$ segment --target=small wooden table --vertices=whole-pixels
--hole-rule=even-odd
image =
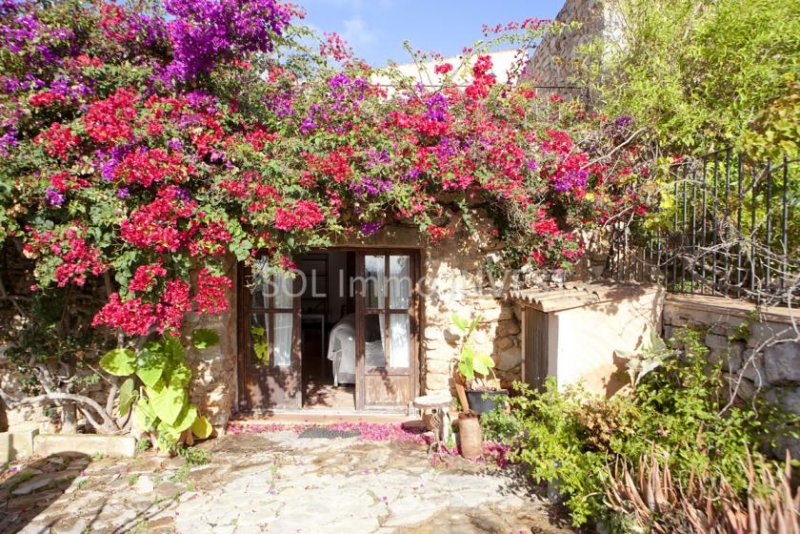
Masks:
[[[431,444],[431,448],[438,451],[444,443],[446,446],[451,436],[451,427],[449,411],[452,401],[452,396],[448,393],[436,394],[421,396],[414,399],[412,405],[423,412],[430,411],[432,418],[432,425],[434,429],[434,443]]]

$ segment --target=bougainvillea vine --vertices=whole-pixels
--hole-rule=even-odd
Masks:
[[[393,88],[377,83],[377,71],[354,58],[351,49],[335,34],[325,35],[318,55],[296,45],[299,9],[273,0],[166,0],[164,10],[130,10],[116,3],[67,0],[43,7],[39,2],[0,2],[0,241],[18,239],[36,266],[37,288],[85,284],[90,276],[111,280],[106,304],[98,311],[93,324],[135,335],[180,330],[186,312],[213,314],[225,311],[231,282],[222,266],[229,257],[248,263],[256,254],[268,254],[275,269],[290,268],[292,255],[343,238],[373,235],[392,225],[412,225],[433,243],[473,231],[469,220],[481,213],[495,222],[491,237],[500,241],[506,264],[566,269],[582,259],[584,233],[619,215],[645,211],[637,186],[647,174],[635,146],[621,144],[632,124],[586,113],[577,103],[541,96],[527,82],[499,83],[490,56],[477,49],[459,65],[437,61],[434,71],[441,84],[426,87],[399,76]],[[544,28],[539,20],[509,27],[528,34],[525,43]],[[466,71],[470,82],[461,88],[455,80]]]

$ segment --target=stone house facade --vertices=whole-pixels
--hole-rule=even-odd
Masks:
[[[487,258],[499,250],[500,243],[493,237],[488,219],[477,214],[477,231],[456,230],[456,235],[434,246],[422,239],[416,228],[395,226],[385,228],[369,238],[341,242],[331,250],[342,248],[369,251],[400,250],[416,251],[419,255],[420,279],[415,291],[419,304],[419,315],[415,317],[418,336],[413,394],[426,394],[449,391],[452,386],[452,366],[458,352],[458,332],[451,321],[454,314],[466,316],[479,315],[481,319],[473,338],[476,351],[491,354],[497,364],[496,373],[502,384],[508,384],[521,378],[521,363],[520,322],[514,312],[513,303],[503,295],[501,280],[491,280],[486,271]],[[244,353],[250,349],[241,343],[242,309],[239,301],[244,291],[229,290],[229,311],[223,315],[204,319],[202,325],[196,322],[192,326],[216,329],[220,335],[220,344],[210,349],[190,352],[188,358],[195,371],[191,392],[193,399],[218,428],[222,428],[230,416],[243,408],[240,404],[242,381],[237,379]],[[260,412],[271,409],[268,402],[262,406],[249,406],[246,411]],[[231,261],[228,266],[231,276],[236,280],[238,270],[235,262]],[[405,411],[409,408],[406,404],[386,407]],[[236,285],[241,288],[243,280],[238,280]],[[305,397],[300,406],[307,407]],[[337,405],[339,411],[349,407]]]

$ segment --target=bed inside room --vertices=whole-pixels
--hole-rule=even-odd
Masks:
[[[355,272],[355,253],[344,251],[326,251],[301,255],[296,262],[299,270],[303,272],[306,283],[300,300],[301,314],[301,343],[303,398],[303,408],[315,409],[355,410],[356,339],[355,326],[355,298],[349,293],[350,281]]]

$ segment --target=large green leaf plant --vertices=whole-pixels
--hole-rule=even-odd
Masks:
[[[163,451],[173,451],[185,443],[192,443],[194,438],[205,439],[211,435],[213,428],[207,418],[199,414],[197,406],[189,402],[188,388],[192,375],[191,370],[185,362],[185,351],[178,337],[166,335],[159,340],[150,341],[137,350],[119,348],[109,351],[101,360],[100,365],[109,374],[127,378],[119,388],[118,409],[121,416],[126,417],[133,409],[133,420],[140,430],[148,435],[153,442]],[[192,335],[195,348],[204,349],[213,346],[218,342],[218,337],[214,331],[198,329]]]
[[[493,370],[495,363],[491,356],[485,353],[476,352],[472,340],[472,335],[481,320],[481,315],[475,315],[469,319],[455,313],[451,318],[453,325],[460,331],[460,341],[459,354],[457,362],[457,370],[466,386],[480,387],[486,389],[492,383],[497,381]]]

